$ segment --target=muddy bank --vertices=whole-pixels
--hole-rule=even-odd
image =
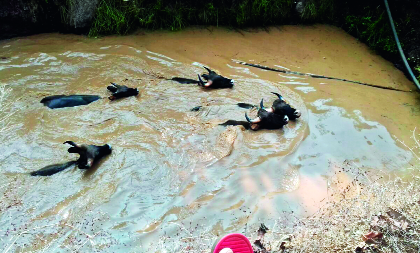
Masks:
[[[213,26],[223,26],[239,29],[254,27],[266,27],[270,25],[306,24],[323,23],[331,24],[342,28],[357,38],[366,43],[374,50],[395,64],[400,70],[405,71],[404,67],[397,50],[386,13],[383,0],[362,1],[312,0],[291,1],[287,0],[254,1],[195,1],[185,0],[175,2],[171,1],[105,0],[85,0],[63,1],[58,0],[42,1],[31,1],[25,0],[11,1],[1,0],[0,21],[0,39],[5,39],[20,36],[45,32],[59,32],[83,34],[94,36],[118,34],[122,35],[130,33],[139,28],[160,29],[175,31],[194,25]],[[390,0],[389,3],[405,53],[412,68],[416,75],[420,76],[420,45],[419,41],[420,3],[414,0],[406,0],[400,1]]]

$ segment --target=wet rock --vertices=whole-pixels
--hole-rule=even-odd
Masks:
[[[306,0],[299,0],[301,1],[297,1],[296,4],[295,10],[300,14],[302,14],[304,11],[306,4]]]
[[[72,28],[76,30],[87,30],[89,29],[97,8],[98,0],[73,0],[71,5],[70,7],[70,11],[68,15],[68,25]]]
[[[45,0],[41,1],[33,0],[0,0],[0,39],[5,39],[19,36],[23,36],[46,32],[55,32],[59,31],[63,32],[86,33],[89,29],[97,8],[98,0],[74,0],[70,1],[54,0]]]
[[[216,158],[221,159],[231,154],[234,148],[234,144],[240,131],[241,131],[241,128],[232,126],[229,126],[228,128],[219,135],[216,141],[216,144],[214,154]]]
[[[60,24],[60,13],[58,10],[58,6],[53,0],[47,1],[25,0],[0,0],[0,40],[17,36],[21,36],[50,31],[57,31]]]

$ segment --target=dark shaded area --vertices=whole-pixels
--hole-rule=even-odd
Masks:
[[[77,163],[76,161],[71,161],[61,164],[55,164],[47,166],[41,169],[30,173],[31,176],[50,176],[57,173],[62,171]]]
[[[43,103],[46,106],[52,109],[69,107],[73,107],[77,106],[90,104],[92,102],[96,101],[100,99],[100,96],[94,95],[68,95],[70,96],[62,95],[52,95],[54,96],[49,96],[44,98],[39,102]]]
[[[59,30],[61,26],[60,22],[56,22],[60,20],[60,15],[55,4],[50,4],[46,1],[26,0],[0,0],[0,39],[5,39],[20,36],[24,36],[38,33],[49,32],[54,32]]]
[[[257,108],[258,106],[246,103],[237,103],[238,106],[242,108],[249,109],[251,109],[255,107]]]

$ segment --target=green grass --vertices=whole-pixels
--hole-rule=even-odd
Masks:
[[[180,1],[158,0],[131,0],[127,1],[119,0],[100,0],[98,7],[89,35],[93,36],[113,34],[118,34],[123,35],[137,28],[160,29],[165,29],[175,31],[190,25],[213,25],[217,26],[221,25],[231,27],[260,26],[272,25],[285,23],[292,18],[293,12],[293,0],[253,0],[231,1],[224,2],[220,1],[198,1],[186,0]]]
[[[90,30],[89,36],[93,36],[113,34],[118,34],[122,35],[128,33],[134,23],[136,15],[141,9],[136,6],[136,2],[115,0],[99,0],[98,6],[94,21]]]
[[[381,11],[380,13],[373,13],[368,11],[365,16],[360,17],[360,16],[351,15],[347,16],[345,21],[348,26],[348,31],[353,34],[361,40],[367,43],[372,49],[377,50],[382,50],[389,53],[397,53],[397,47],[393,38],[391,29],[389,25],[385,11]]]
[[[336,14],[336,8],[335,10],[336,4],[336,0],[310,0],[312,1],[308,1],[301,16],[302,21],[307,22],[334,22]]]

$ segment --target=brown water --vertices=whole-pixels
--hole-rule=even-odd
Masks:
[[[418,125],[420,117],[420,101],[415,93],[391,91],[337,81],[281,74],[239,65],[232,60],[240,60],[290,70],[331,76],[409,90],[415,88],[401,72],[341,30],[328,26],[298,27],[288,26],[264,31],[244,31],[240,33],[221,29],[192,29],[176,33],[156,32],[123,37],[93,39],[72,35],[46,34],[0,42],[0,55],[7,58],[0,61],[0,81],[12,88],[13,110],[20,110],[11,119],[18,127],[8,134],[1,136],[2,143],[0,147],[1,185],[0,248],[7,252],[45,251],[50,252],[92,251],[111,252],[190,252],[195,250],[182,248],[193,238],[201,245],[211,245],[215,237],[228,232],[241,232],[251,236],[254,225],[264,222],[270,225],[283,211],[314,212],[327,196],[327,179],[336,165],[346,161],[370,171],[394,171],[409,167],[414,157],[396,141],[394,135],[411,146],[411,131]],[[237,127],[225,128],[217,125],[228,119],[243,120],[245,110],[234,106],[239,102],[258,103],[262,97],[268,105],[274,98],[270,91],[278,91],[293,105],[303,112],[301,119],[286,126],[283,130],[250,132]],[[27,173],[51,164],[65,162],[75,158],[62,143],[67,140],[96,145],[111,144],[114,152],[94,170],[84,171],[72,168],[51,177],[30,177]],[[43,96],[58,94],[94,94],[106,98],[109,81],[139,88],[141,95],[114,102],[103,99],[86,106],[51,110],[39,103]],[[203,64],[236,81],[235,89],[205,91],[193,84],[181,84],[163,79],[178,76],[192,78],[203,71]],[[196,106],[204,106],[198,113],[189,110]]]

